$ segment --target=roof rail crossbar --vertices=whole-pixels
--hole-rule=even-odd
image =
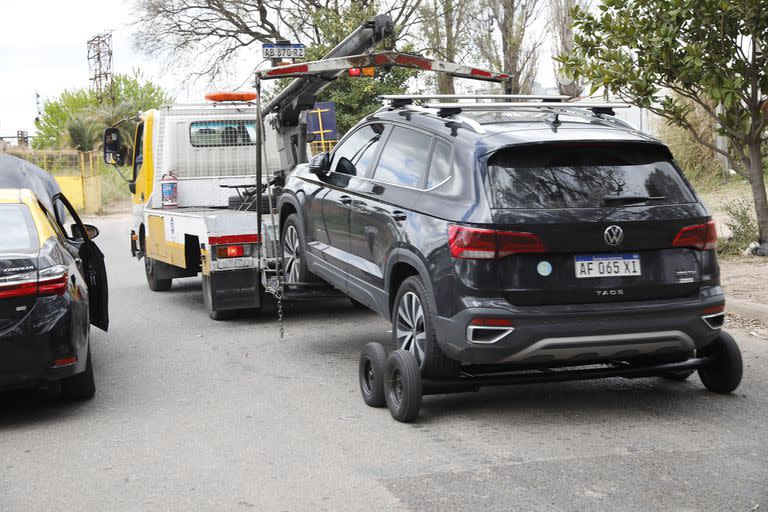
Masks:
[[[394,104],[405,101],[426,100],[466,99],[470,99],[481,100],[485,99],[514,100],[540,100],[543,102],[562,102],[571,98],[566,95],[531,95],[509,94],[435,94],[429,95],[416,94],[412,95],[385,95],[379,96],[379,100],[389,101]]]
[[[599,103],[577,102],[552,104],[544,103],[514,102],[490,102],[488,103],[427,103],[421,106],[428,108],[444,109],[442,108],[458,108],[462,110],[494,110],[517,109],[525,110],[528,109],[536,110],[559,109],[581,109],[602,110],[621,108],[629,108],[632,104],[624,103]]]

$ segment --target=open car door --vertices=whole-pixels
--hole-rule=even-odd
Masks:
[[[108,286],[107,277],[103,254],[91,238],[99,233],[93,229],[87,229],[66,197],[62,194],[58,194],[53,197],[56,219],[63,231],[67,234],[69,243],[76,249],[81,260],[82,268],[86,280],[89,298],[89,315],[91,324],[107,332],[109,323],[108,310]],[[68,230],[61,216],[62,208],[58,208],[59,204],[72,216],[73,223]]]

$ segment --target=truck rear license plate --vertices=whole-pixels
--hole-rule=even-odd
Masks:
[[[639,254],[600,254],[598,255],[583,255],[575,256],[575,272],[576,278],[592,278],[618,276],[641,276],[641,271],[640,258]]]

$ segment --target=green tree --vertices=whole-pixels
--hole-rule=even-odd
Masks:
[[[386,94],[402,94],[405,90],[407,81],[416,75],[415,71],[399,68],[388,69],[377,68],[375,78],[354,78],[343,76],[331,83],[318,97],[318,101],[334,101],[336,105],[337,131],[342,135],[362,118],[374,112],[382,106],[376,97]],[[321,58],[365,21],[374,17],[379,7],[376,2],[366,3],[351,3],[347,7],[339,9],[318,9],[313,16],[313,22],[324,44],[315,44],[306,48],[307,60],[316,60]]]
[[[114,97],[114,104],[110,98],[100,101],[95,91],[85,88],[66,90],[58,98],[44,102],[42,115],[35,121],[37,132],[33,140],[33,145],[36,149],[51,148],[70,148],[86,150],[94,149],[100,144],[102,130],[118,121],[135,115],[139,112],[172,102],[172,98],[159,86],[145,78],[140,70],[134,70],[132,75],[122,74],[115,75],[109,94]]]
[[[768,0],[604,0],[595,13],[578,9],[574,12],[576,33],[574,53],[559,58],[570,75],[585,78],[593,85],[593,92],[600,87],[663,117],[673,124],[687,129],[698,142],[717,153],[731,156],[733,169],[750,181],[761,243],[768,243],[768,202],[762,163],[766,156],[766,128],[768,120],[768,65],[765,45],[768,41]],[[691,104],[681,101],[680,96],[700,107],[713,121],[718,132],[728,140],[731,154],[713,144],[711,137],[697,129]]]

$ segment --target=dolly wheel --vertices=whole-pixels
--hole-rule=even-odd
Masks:
[[[399,349],[391,353],[387,361],[385,384],[385,391],[386,403],[393,418],[398,421],[406,423],[415,420],[419,413],[422,399],[422,382],[418,363],[413,353]]]
[[[741,381],[743,372],[743,365],[740,351],[733,337],[723,330],[717,339],[699,351],[702,356],[709,357],[712,361],[710,365],[698,370],[701,381],[708,390],[718,393],[725,394],[732,392],[738,387]]]
[[[386,403],[384,388],[385,373],[387,366],[387,357],[384,348],[381,344],[372,342],[365,345],[361,353],[359,361],[359,375],[360,387],[363,399],[366,404],[371,407],[384,407]]]

